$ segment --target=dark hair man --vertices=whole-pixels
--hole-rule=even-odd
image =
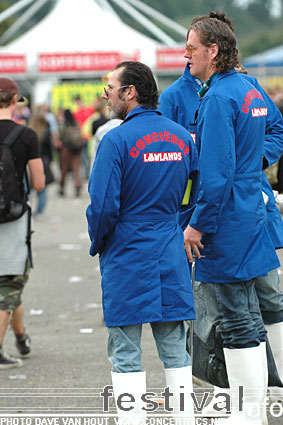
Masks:
[[[0,232],[1,236],[0,243],[0,369],[23,366],[21,360],[11,357],[4,353],[2,346],[9,319],[11,317],[12,328],[16,337],[16,346],[22,357],[27,357],[30,353],[30,340],[25,331],[23,323],[23,306],[21,297],[24,286],[28,279],[30,265],[28,255],[27,239],[29,214],[27,210],[21,217],[14,221],[0,224]],[[45,180],[42,162],[40,158],[38,140],[35,132],[31,129],[26,127],[13,144],[11,149],[15,160],[15,166],[20,185],[22,183],[26,166],[28,167],[30,181],[35,190],[40,191],[44,188]],[[15,82],[7,78],[0,78],[0,139],[2,142],[17,125],[12,119],[18,102],[23,101],[23,97],[18,94],[18,88]]]
[[[140,343],[143,323],[150,323],[160,358],[164,365],[167,384],[174,395],[172,402],[174,413],[178,413],[180,386],[188,395],[192,390],[192,376],[190,359],[186,349],[184,320],[195,318],[192,290],[189,279],[190,274],[184,249],[182,231],[176,217],[188,185],[188,179],[197,179],[197,152],[191,137],[184,128],[162,116],[157,110],[158,92],[155,80],[150,68],[140,62],[123,62],[118,64],[111,75],[103,96],[107,103],[111,115],[124,120],[121,125],[108,132],[100,142],[89,182],[89,191],[91,202],[87,209],[88,228],[91,241],[90,255],[99,253],[102,282],[104,316],[109,335],[108,346],[108,356],[112,366],[112,377],[115,399],[124,391],[134,395],[136,408],[128,414],[136,413],[138,423],[146,413],[142,408],[141,395],[146,392],[145,373],[142,369]],[[193,406],[189,395],[186,399],[182,415],[186,415],[188,425],[193,424]],[[195,197],[193,184],[191,198]]]

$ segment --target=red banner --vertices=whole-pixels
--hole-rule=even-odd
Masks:
[[[165,48],[157,49],[156,56],[157,54],[157,69],[161,70],[163,69],[167,69],[184,68],[188,60],[184,58],[185,50],[185,48],[179,48]]]
[[[5,54],[0,54],[0,73],[25,73],[27,70],[26,60],[26,56],[25,55]]]
[[[38,70],[41,72],[60,72],[83,71],[103,71],[112,70],[118,62],[125,60],[139,60],[139,55],[138,51],[127,55],[120,52],[113,51],[111,52],[70,53],[43,53],[38,55]]]

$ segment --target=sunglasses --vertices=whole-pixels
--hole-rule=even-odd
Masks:
[[[115,88],[109,87],[104,87],[103,90],[104,88],[104,93],[108,98],[109,94],[108,92],[111,91],[113,91]],[[126,85],[116,88],[117,89],[119,90],[124,88],[129,87],[129,85]]]
[[[186,52],[190,55],[192,55],[198,47],[193,47],[186,44],[185,46]]]

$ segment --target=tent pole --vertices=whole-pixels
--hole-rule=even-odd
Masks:
[[[0,38],[0,44],[4,43],[11,37],[29,20],[48,0],[37,0],[19,19],[15,21],[13,25],[12,25],[4,32]]]
[[[35,0],[20,0],[20,1],[6,9],[0,14],[0,23],[16,13],[29,4]]]
[[[176,42],[163,31],[154,24],[147,18],[131,6],[124,0],[111,0],[115,3],[121,8],[129,15],[142,25],[149,31],[153,34],[162,42],[167,46],[172,46],[176,45]]]
[[[165,24],[165,25],[171,29],[172,29],[183,37],[186,38],[187,34],[187,29],[181,25],[149,6],[143,3],[139,0],[126,0],[126,1],[134,6],[139,9],[150,17],[152,17],[161,23]]]

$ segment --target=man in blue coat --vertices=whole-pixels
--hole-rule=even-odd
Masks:
[[[202,254],[206,257],[196,262],[196,279],[204,282],[203,289],[207,302],[207,308],[210,319],[217,325],[217,331],[221,333],[230,387],[232,391],[232,405],[233,413],[223,424],[262,424],[261,416],[253,406],[256,402],[260,407],[264,400],[266,380],[266,368],[265,331],[254,286],[255,278],[264,275],[280,265],[265,225],[265,208],[261,191],[263,149],[268,108],[260,92],[245,78],[233,69],[239,65],[236,42],[233,31],[223,22],[212,18],[200,20],[196,18],[189,27],[186,56],[189,60],[191,74],[206,82],[200,92],[201,101],[197,119],[196,137],[200,150],[200,190],[197,204],[185,233],[185,245],[189,259],[192,259],[192,248],[198,257]],[[257,392],[245,393],[245,404],[243,412],[237,409],[237,400],[233,395],[241,384],[246,388],[255,388]]]
[[[108,354],[112,367],[112,378],[115,398],[126,391],[135,397],[135,408],[132,412],[137,413],[136,423],[142,420],[145,413],[142,409],[141,395],[146,392],[145,373],[142,369],[140,342],[143,323],[150,323],[160,358],[164,364],[167,385],[173,394],[172,401],[173,412],[178,414],[179,392],[185,390],[188,395],[192,389],[192,376],[190,359],[186,350],[186,336],[184,320],[195,318],[193,298],[189,269],[184,249],[183,231],[177,222],[177,213],[180,208],[190,179],[194,181],[191,192],[191,200],[193,200],[198,177],[198,156],[196,148],[190,135],[183,127],[162,116],[157,109],[158,93],[156,83],[149,68],[138,62],[123,62],[117,65],[111,76],[103,97],[107,102],[111,115],[123,119],[123,123],[106,134],[100,142],[89,183],[90,204],[87,209],[88,228],[91,241],[90,255],[99,254],[102,282],[104,316],[109,335]],[[182,414],[189,418],[188,425],[193,423],[192,399],[188,396]],[[117,404],[118,411],[122,414],[121,407]]]
[[[281,381],[283,382],[283,294],[279,287],[279,278],[278,269],[273,269],[265,276],[255,278],[255,286],[265,327],[268,332],[269,341]],[[161,93],[159,100],[160,103],[158,108],[162,114],[189,129],[194,121],[195,113],[199,106],[200,99],[197,93],[199,89],[197,82],[198,80],[190,74],[189,64],[187,64],[183,76],[178,79]],[[283,122],[281,114],[275,104],[259,84],[257,80],[250,76],[243,74],[243,78],[245,78],[253,84],[261,93],[268,107],[264,148],[263,168],[266,168],[278,160],[283,154]],[[283,248],[283,221],[275,200],[271,187],[264,172],[262,172],[262,190],[267,196],[266,212],[267,214],[267,228],[275,249]],[[269,393],[272,400],[283,399],[283,390],[278,388],[272,388]],[[189,221],[190,215],[186,209],[180,216],[180,223],[182,223],[184,230]],[[216,412],[213,406],[217,400],[213,399],[211,403],[203,411],[206,415],[210,414],[215,417]],[[224,392],[222,388],[215,390],[215,394],[219,392]]]

